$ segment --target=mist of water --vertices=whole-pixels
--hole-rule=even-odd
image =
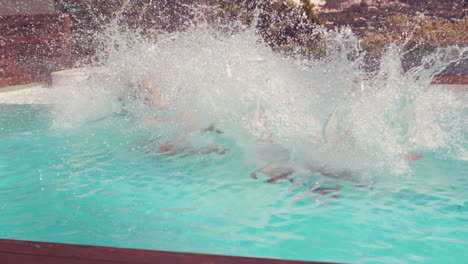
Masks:
[[[169,33],[160,32],[150,37],[119,28],[117,23],[111,24],[108,31],[98,36],[104,40],[103,65],[92,77],[57,92],[55,127],[78,127],[99,119],[125,112],[125,117],[132,120],[134,127],[121,133],[140,133],[159,142],[174,142],[194,147],[212,143],[200,131],[211,125],[224,132],[222,136],[233,140],[247,152],[252,154],[253,162],[270,162],[287,152],[288,162],[298,167],[310,164],[326,167],[334,171],[390,171],[397,174],[408,172],[407,155],[434,152],[448,158],[462,158],[466,153],[466,102],[463,97],[447,90],[430,88],[431,79],[450,63],[465,58],[468,50],[455,47],[441,48],[433,54],[424,58],[422,65],[405,72],[401,65],[402,52],[399,46],[389,45],[378,70],[370,72],[365,69],[364,52],[360,47],[358,38],[347,28],[336,31],[317,29],[316,33],[324,40],[327,55],[316,59],[284,55],[274,51],[257,35],[253,26],[229,34],[199,21],[183,32]],[[143,83],[147,79],[159,84],[163,109],[153,109],[147,102],[148,92]],[[258,142],[268,142],[273,148],[256,147]],[[259,111],[264,111],[264,117],[258,118]]]

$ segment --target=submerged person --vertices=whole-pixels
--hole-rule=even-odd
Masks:
[[[250,176],[255,179],[258,179],[257,173],[261,173],[269,177],[267,182],[272,183],[276,183],[281,180],[287,179],[285,180],[293,181],[290,177],[294,172],[293,166],[290,163],[290,155],[288,150],[273,141],[273,134],[270,129],[268,123],[265,110],[263,107],[259,107],[257,110],[251,123],[251,131],[254,135],[254,141],[251,145],[252,149],[255,153],[258,161],[262,163],[261,167],[252,172]]]
[[[190,152],[191,149],[190,144],[186,139],[187,134],[199,130],[203,134],[208,132],[212,132],[218,134],[224,133],[212,124],[203,129],[199,126],[203,126],[195,120],[192,113],[187,111],[177,112],[177,114],[171,118],[177,118],[184,126],[178,130],[182,133],[177,139],[161,144],[156,152],[162,154],[169,156],[176,155],[183,152]],[[159,83],[152,78],[146,76],[141,83],[141,90],[143,93],[143,102],[154,110],[160,111],[168,109],[169,106],[162,103],[162,92]],[[223,155],[230,149],[224,148],[219,145],[215,144],[216,145],[200,147],[197,149],[196,153],[205,154],[215,153]]]
[[[328,196],[328,200],[322,205],[326,205],[342,196],[339,191],[342,186],[338,185],[333,187],[324,185],[309,185],[304,182],[296,182],[293,176],[297,172],[297,168],[293,163],[290,156],[290,151],[279,144],[274,142],[273,138],[273,134],[269,126],[265,108],[259,107],[255,114],[251,124],[252,135],[254,133],[254,142],[252,145],[253,150],[259,157],[256,159],[261,163],[260,167],[249,175],[254,179],[259,179],[258,174],[262,174],[268,177],[266,183],[279,183],[284,180],[294,184],[298,190],[303,186],[308,186],[305,191],[307,193],[317,194],[322,197],[318,201]],[[353,181],[351,178],[351,173],[347,171],[338,172],[330,169],[324,166],[313,166],[311,162],[308,162],[303,169],[298,169],[302,172],[306,171],[313,174],[317,173],[328,178],[340,179]],[[357,187],[365,187],[365,185],[354,185]]]

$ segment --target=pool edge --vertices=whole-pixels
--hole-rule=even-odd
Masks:
[[[109,247],[54,243],[4,239],[0,239],[0,263],[36,263],[61,264],[65,263],[69,264],[114,263],[151,264],[156,263],[193,264],[231,264],[233,263],[240,264],[333,264],[329,262],[299,261],[291,260],[232,256],[196,253],[178,252]]]

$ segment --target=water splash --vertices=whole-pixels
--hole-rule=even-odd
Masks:
[[[466,58],[468,49],[453,47],[441,48],[431,55],[424,58],[422,65],[405,72],[401,65],[402,52],[397,45],[389,45],[381,60],[379,70],[368,72],[364,61],[365,53],[360,47],[358,38],[347,27],[334,32],[319,28],[314,34],[323,40],[326,51],[324,57],[312,59],[301,56],[286,56],[272,50],[258,35],[254,27],[245,27],[232,33],[199,21],[183,32],[159,32],[149,37],[120,26],[115,20],[100,38],[105,43],[102,58],[104,71],[91,78],[59,92],[56,107],[56,127],[80,125],[118,113],[127,112],[126,118],[132,119],[135,125],[130,133],[142,133],[160,143],[174,142],[199,147],[213,142],[200,132],[211,126],[224,132],[223,137],[232,139],[249,152],[254,152],[254,162],[271,162],[279,152],[287,152],[288,163],[303,167],[311,164],[334,171],[348,171],[366,173],[389,170],[398,175],[409,171],[407,156],[434,152],[446,157],[461,158],[466,154],[466,98],[445,90],[430,88],[431,79],[452,62]],[[160,110],[150,106],[151,89],[144,82],[153,82],[158,88]],[[268,153],[272,148],[265,149],[253,147],[259,140],[274,145],[276,153]],[[257,117],[262,111],[262,119]]]

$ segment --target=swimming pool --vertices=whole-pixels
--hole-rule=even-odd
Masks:
[[[467,257],[468,218],[467,179],[467,161],[442,158],[432,152],[424,153],[425,158],[411,164],[411,173],[398,175],[390,174],[375,175],[376,181],[369,182],[363,187],[345,179],[327,179],[321,176],[315,176],[322,185],[338,188],[341,196],[333,201],[333,195],[306,191],[311,182],[300,185],[285,181],[278,184],[270,184],[263,178],[256,180],[248,176],[253,169],[244,167],[248,161],[244,149],[231,140],[219,135],[212,136],[214,141],[230,148],[225,155],[192,153],[188,155],[165,156],[155,152],[154,138],[136,129],[134,119],[117,115],[71,129],[61,129],[53,125],[52,107],[43,105],[0,105],[0,238],[18,239],[135,248],[322,261],[362,263],[458,263]]]

